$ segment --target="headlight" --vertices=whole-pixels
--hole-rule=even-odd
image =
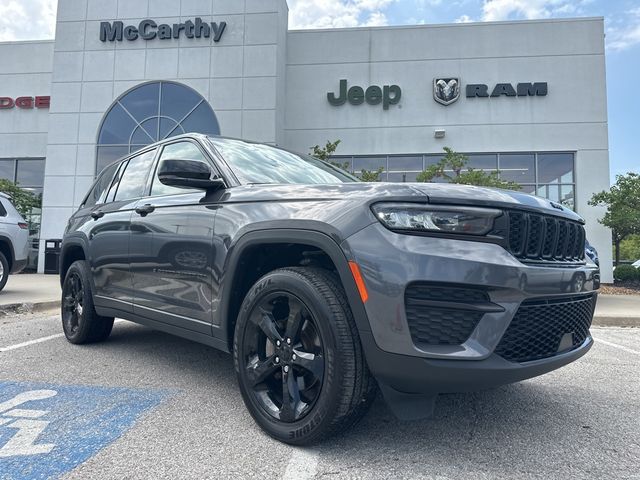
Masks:
[[[377,218],[388,228],[392,230],[407,230],[475,235],[485,235],[493,229],[494,219],[503,213],[499,210],[473,207],[439,206],[434,206],[426,204],[398,203],[379,203],[372,206],[373,211]]]

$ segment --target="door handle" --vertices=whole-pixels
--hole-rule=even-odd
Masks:
[[[135,212],[144,217],[145,216],[155,210],[154,206],[150,204],[146,204],[142,206],[140,206],[135,208]]]
[[[103,217],[104,217],[105,213],[101,210],[94,210],[96,211],[92,211],[90,215],[95,220],[97,220]]]

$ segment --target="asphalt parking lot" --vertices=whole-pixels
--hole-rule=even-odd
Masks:
[[[437,479],[460,478],[500,479],[511,478],[640,478],[640,329],[595,328],[591,331],[598,342],[587,356],[568,367],[536,379],[480,393],[440,396],[433,419],[409,423],[397,421],[379,398],[361,424],[344,435],[309,450],[290,447],[269,439],[253,422],[240,399],[230,355],[120,320],[107,343],[89,346],[71,346],[63,337],[56,312],[0,317],[0,479],[61,477],[71,479],[104,478],[432,478]]]

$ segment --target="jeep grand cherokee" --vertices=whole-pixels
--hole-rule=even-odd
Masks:
[[[273,437],[292,444],[312,443],[354,424],[366,411],[379,388],[393,411],[402,418],[419,418],[431,414],[436,394],[483,389],[536,376],[570,363],[585,354],[594,343],[589,333],[599,281],[598,268],[586,258],[584,222],[577,214],[547,200],[517,192],[448,184],[365,183],[325,162],[274,147],[229,138],[186,135],[153,144],[105,168],[68,224],[61,251],[62,323],[67,340],[77,344],[106,340],[116,316],[233,353],[240,392],[254,420]]]

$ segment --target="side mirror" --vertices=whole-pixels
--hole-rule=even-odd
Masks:
[[[225,187],[224,182],[222,178],[213,175],[212,169],[205,163],[200,161],[190,160],[168,159],[160,162],[158,177],[161,183],[168,186],[187,188],[193,188],[211,191]]]

